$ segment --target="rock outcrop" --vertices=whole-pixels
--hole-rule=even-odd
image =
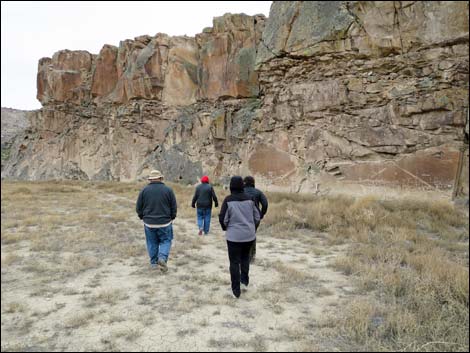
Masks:
[[[292,168],[293,179],[312,180],[322,171],[341,179],[372,182],[450,188],[457,169],[459,148],[463,140],[465,119],[468,109],[468,3],[462,2],[274,2],[260,45],[257,60],[262,91],[265,97],[261,110],[263,116],[271,117],[261,123],[257,130],[274,131],[288,131],[288,151],[295,151],[296,169]],[[285,143],[274,142],[272,148],[277,151],[285,150]],[[277,173],[277,177],[285,177],[284,173]]]
[[[29,127],[29,117],[30,112],[26,111],[9,108],[3,108],[2,106],[1,111],[1,169],[3,170],[4,166],[10,158],[11,147],[15,140],[26,131]]]
[[[469,23],[467,2],[293,2],[275,1],[268,17],[227,14],[214,20],[213,26],[195,37],[143,36],[121,42],[118,48],[106,44],[97,56],[81,51],[61,51],[38,62],[38,98],[44,106],[33,120],[32,131],[22,149],[17,148],[13,159],[1,176],[27,179],[64,178],[130,180],[142,177],[152,168],[160,168],[170,180],[193,182],[204,173],[223,183],[233,174],[253,174],[260,185],[299,191],[308,190],[322,180],[341,180],[365,183],[451,188],[456,174],[468,108]]]

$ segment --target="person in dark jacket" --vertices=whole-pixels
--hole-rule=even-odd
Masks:
[[[262,220],[267,212],[268,208],[268,202],[266,196],[259,189],[255,188],[255,179],[251,176],[246,176],[244,179],[244,190],[246,194],[250,195],[255,203],[256,207],[260,210],[260,217]],[[254,263],[256,256],[256,238],[250,251],[250,263]],[[261,209],[260,207],[261,204]]]
[[[173,238],[173,234],[172,221],[176,218],[177,210],[176,198],[172,189],[163,183],[163,176],[158,170],[152,170],[149,175],[148,180],[151,182],[140,191],[136,205],[136,211],[139,217],[144,223],[144,228],[148,253],[150,258],[150,263],[153,268],[159,268],[163,273],[168,271],[167,263]]]
[[[211,184],[209,184],[209,180],[208,176],[203,176],[201,179],[201,184],[196,187],[195,193],[192,200],[192,206],[193,208],[197,207],[197,221],[199,229],[199,235],[202,235],[203,231],[206,236],[209,232],[210,228],[212,205],[214,200],[215,207],[218,207],[218,200],[214,190]]]
[[[227,196],[223,202],[219,216],[219,221],[222,228],[226,232],[226,236],[230,266],[231,286],[233,294],[238,299],[241,293],[240,284],[248,287],[249,281],[249,270],[250,262],[249,256],[252,245],[255,238],[255,231],[260,219],[260,214],[251,197],[244,192],[244,186],[242,176],[235,176],[231,178],[230,185],[231,195]]]

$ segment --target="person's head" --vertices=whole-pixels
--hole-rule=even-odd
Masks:
[[[244,179],[244,185],[247,187],[255,187],[255,181],[253,177],[251,176],[246,176]]]
[[[230,181],[230,189],[231,193],[243,193],[244,189],[244,185],[243,180],[241,176],[233,176]]]
[[[161,182],[163,180],[163,176],[160,171],[156,170],[152,170],[149,174],[148,179],[150,182]]]
[[[201,179],[201,183],[209,183],[209,179],[208,176],[203,176]]]

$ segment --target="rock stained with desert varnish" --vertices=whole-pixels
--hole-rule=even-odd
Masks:
[[[16,151],[2,174],[7,177],[26,179],[67,178],[121,180],[133,180],[146,175],[150,169],[161,169],[170,180],[191,182],[204,173],[224,183],[232,174],[253,174],[261,185],[293,190],[309,190],[322,180],[344,180],[391,185],[449,188],[454,182],[468,108],[469,23],[467,2],[274,2],[269,17],[226,14],[214,19],[213,25],[194,37],[143,36],[121,42],[118,48],[106,44],[97,56],[81,51],[61,51],[38,62],[38,98],[44,106],[34,117],[26,140],[18,140]]]

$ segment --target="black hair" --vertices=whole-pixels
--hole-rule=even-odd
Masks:
[[[244,190],[244,185],[243,180],[241,176],[233,176],[230,181],[230,191],[233,193],[242,193]]]
[[[247,176],[244,178],[244,182],[245,186],[249,186],[254,187],[255,185],[255,181],[253,177],[251,176]]]

